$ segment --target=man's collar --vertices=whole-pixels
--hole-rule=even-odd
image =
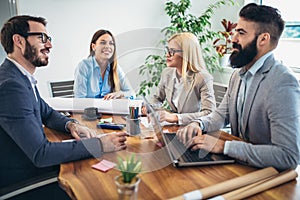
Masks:
[[[242,67],[239,73],[241,75],[242,75],[249,71],[249,74],[250,72],[253,76],[263,65],[263,64],[268,57],[274,52],[272,51],[270,51],[264,55],[257,60],[249,69],[248,71],[246,68],[247,67]]]
[[[37,82],[37,81],[34,76],[23,67],[15,60],[14,59],[7,56],[7,59],[14,63],[19,70],[20,70],[23,75],[27,76],[32,84],[36,84]]]
[[[267,53],[258,59],[252,66],[248,71],[253,75],[260,69],[265,61],[272,53],[272,51],[271,51]]]

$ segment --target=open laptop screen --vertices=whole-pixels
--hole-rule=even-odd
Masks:
[[[222,154],[216,154],[208,152],[202,149],[196,151],[192,151],[179,141],[175,133],[164,133],[161,125],[158,118],[158,114],[147,100],[148,99],[144,98],[144,102],[147,108],[148,113],[148,117],[149,117],[155,133],[159,143],[158,143],[162,148],[166,148],[172,163],[175,167],[194,166],[208,165],[212,164],[233,163],[235,160]]]

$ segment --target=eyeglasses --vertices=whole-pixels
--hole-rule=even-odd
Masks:
[[[173,56],[176,54],[174,53],[180,52],[184,52],[182,50],[178,50],[171,48],[170,48],[166,46],[165,49],[166,54],[171,55],[169,56]]]
[[[29,32],[22,35],[25,37],[36,35],[40,36],[38,37],[41,38],[42,43],[47,43],[48,39],[51,43],[52,39],[52,38],[45,33],[41,32]]]

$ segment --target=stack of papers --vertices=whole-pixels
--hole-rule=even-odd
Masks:
[[[139,112],[140,116],[141,114],[141,107],[143,100],[119,99],[105,100],[101,99],[89,98],[67,98],[55,97],[53,98],[45,98],[44,100],[54,109],[58,111],[76,111],[81,112],[85,109],[83,108],[92,107],[97,107],[99,112],[101,113],[114,114],[129,114],[129,106],[136,106],[140,107]]]

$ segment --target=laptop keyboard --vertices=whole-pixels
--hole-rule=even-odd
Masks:
[[[206,151],[202,150],[193,151],[189,148],[186,148],[183,144],[183,143],[179,141],[175,134],[172,133],[172,134],[167,133],[163,135],[165,135],[168,142],[169,148],[172,148],[173,153],[176,152],[175,155],[176,153],[175,157],[179,159],[182,159],[189,162],[209,161],[213,159],[211,159],[211,154]]]

